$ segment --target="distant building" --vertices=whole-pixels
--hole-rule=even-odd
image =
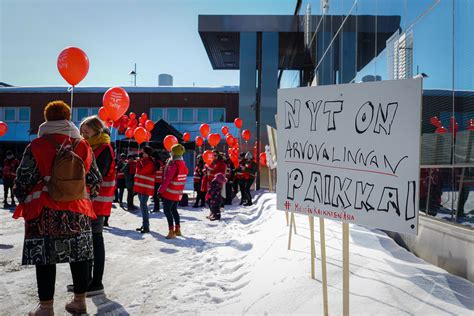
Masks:
[[[158,86],[173,86],[173,77],[169,74],[160,74],[158,77]]]

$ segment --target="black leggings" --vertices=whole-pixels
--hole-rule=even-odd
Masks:
[[[175,225],[178,226],[180,225],[180,217],[178,213],[177,208],[178,202],[162,198],[163,203],[164,213],[167,219],[169,228],[172,228]],[[174,225],[173,224],[173,219],[174,221]]]
[[[13,204],[15,203],[13,191],[14,182],[10,179],[4,179],[4,204],[8,204],[7,203],[8,192],[10,191],[10,196]]]
[[[38,290],[38,294],[40,301],[46,301],[54,299],[56,272],[56,265],[52,265],[36,265],[36,275]],[[78,262],[74,262],[69,264],[73,280],[74,290],[74,294],[81,294],[85,293],[88,287],[89,280],[88,277],[88,266],[89,266],[87,261],[82,261]]]
[[[197,206],[199,205],[204,206],[205,204],[205,197],[206,193],[203,191],[199,191],[201,190],[197,191],[196,190],[197,194],[195,205]]]

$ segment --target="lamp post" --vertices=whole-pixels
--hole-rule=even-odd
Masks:
[[[136,62],[134,65],[134,70],[131,70],[129,73],[129,75],[133,76],[133,81],[135,87],[136,85],[136,74],[137,76],[136,67]]]

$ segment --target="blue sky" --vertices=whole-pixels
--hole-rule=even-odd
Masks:
[[[56,66],[56,60],[60,51],[67,46],[78,46],[86,52],[90,60],[90,69],[87,76],[78,86],[97,86],[130,85],[129,71],[133,68],[133,64],[137,62],[137,86],[156,86],[158,73],[168,73],[174,76],[174,86],[195,86],[239,85],[238,71],[213,71],[198,32],[198,14],[293,14],[296,0],[137,0],[133,1],[91,0],[80,1],[64,0],[0,0],[0,81],[20,86],[41,85],[67,85],[58,72]]]

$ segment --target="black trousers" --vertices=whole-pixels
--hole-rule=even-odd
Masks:
[[[233,196],[233,188],[232,190],[233,183],[229,181],[225,184],[225,188],[226,196],[224,202],[225,205],[230,205],[232,204]]]
[[[54,299],[56,272],[56,265],[36,265],[36,275],[38,291],[38,294],[40,301],[46,301]],[[79,262],[69,263],[72,276],[73,279],[74,291],[75,294],[82,294],[86,292],[88,287],[89,282],[88,273],[89,265],[87,261],[81,261]]]
[[[157,212],[158,211],[160,210],[160,199],[158,194],[158,190],[161,184],[162,183],[155,183],[154,194],[153,198],[154,200],[154,204],[153,211]]]
[[[198,206],[198,205],[203,206],[205,205],[205,197],[206,193],[203,191],[199,191],[201,190],[195,192],[197,192],[197,193],[195,205]]]
[[[90,287],[96,287],[103,286],[102,282],[104,270],[105,260],[105,249],[103,235],[103,217],[99,216],[98,215],[98,219],[92,221],[92,230],[93,248],[94,260],[89,262],[89,271]]]
[[[179,214],[177,210],[178,201],[174,201],[163,198],[162,197],[164,212],[165,216],[166,216],[169,228],[180,225],[180,218]]]
[[[12,201],[12,204],[15,204],[14,196],[13,192],[14,180],[10,179],[3,179],[4,189],[4,204],[8,204],[7,203],[8,192],[10,192],[10,196]]]
[[[254,181],[254,179],[248,179],[250,180],[245,180],[245,190],[246,198],[248,202],[248,203],[252,203],[252,197],[250,191],[251,193],[251,187]]]
[[[127,188],[127,204],[128,208],[131,208],[133,206],[133,202],[135,194],[133,191],[133,185],[131,188]]]
[[[248,200],[246,188],[246,181],[248,180],[238,180],[238,184],[241,194],[241,203],[245,203],[249,201]]]

